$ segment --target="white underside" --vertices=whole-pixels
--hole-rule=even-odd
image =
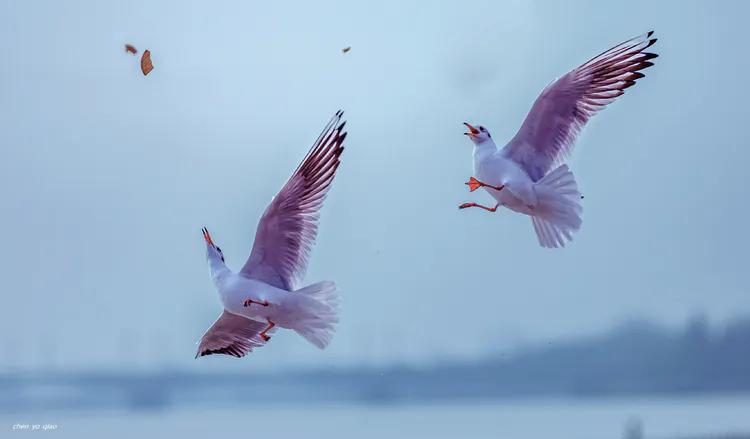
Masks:
[[[336,286],[333,282],[322,282],[310,285],[293,292],[281,289],[257,280],[232,273],[221,280],[217,285],[220,298],[224,307],[228,312],[261,322],[272,322],[280,327],[294,330],[320,348],[324,348],[330,342],[335,325],[338,321]],[[244,306],[247,299],[257,302],[268,303],[268,307],[257,303]]]
[[[571,240],[573,234],[580,229],[582,208],[580,202],[581,197],[574,176],[565,164],[551,171],[537,182],[533,181],[519,165],[497,153],[489,154],[475,154],[475,174],[480,181],[497,186],[504,185],[502,192],[491,188],[484,188],[501,206],[532,217],[532,224],[541,246],[549,248],[561,247]]]
[[[293,293],[283,290],[260,281],[232,273],[219,284],[218,292],[224,308],[229,312],[255,320],[265,322],[269,319],[281,327],[292,328],[293,322],[292,316],[297,313],[299,306]],[[258,302],[269,302],[269,307],[255,304],[245,307],[244,303],[248,299]]]

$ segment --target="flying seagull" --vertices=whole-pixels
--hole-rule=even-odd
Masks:
[[[257,227],[255,241],[249,258],[238,274],[228,268],[222,251],[213,241],[207,229],[203,228],[209,270],[224,310],[217,320],[201,338],[196,357],[214,354],[224,354],[241,357],[266,343],[277,326],[293,330],[322,350],[330,343],[337,320],[337,298],[335,282],[325,281],[298,288],[305,273],[309,254],[316,238],[319,212],[339,165],[347,133],[342,131],[346,123],[340,121],[344,112],[338,111],[321,133],[300,165],[266,209]]]
[[[474,175],[467,183],[471,192],[482,187],[497,201],[494,207],[473,203],[464,203],[458,208],[478,207],[494,213],[501,206],[530,216],[541,247],[562,247],[581,226],[581,198],[574,176],[563,161],[571,151],[577,135],[591,117],[621,95],[639,79],[645,76],[640,71],[654,65],[649,61],[658,55],[645,51],[657,41],[652,31],[622,43],[602,53],[548,85],[535,102],[517,134],[502,149],[498,149],[486,128],[465,123],[470,131],[466,133],[474,144]]]

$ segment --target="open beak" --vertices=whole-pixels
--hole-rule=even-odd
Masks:
[[[208,245],[214,246],[214,244],[207,229],[208,228],[203,227],[202,230],[204,239]]]
[[[474,137],[478,135],[479,134],[479,130],[475,128],[475,127],[468,123],[464,122],[464,124],[470,131],[468,132],[463,133],[471,137]]]

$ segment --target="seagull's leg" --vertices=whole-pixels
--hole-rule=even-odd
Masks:
[[[265,307],[269,306],[269,305],[268,301],[264,301],[260,302],[261,301],[255,301],[251,299],[246,299],[243,304],[244,307],[248,307],[252,305],[254,303]]]
[[[267,332],[276,326],[271,320],[267,319],[268,325],[259,335],[265,342],[269,341],[271,337],[267,335]]]
[[[504,185],[496,186],[487,184],[480,181],[473,177],[469,177],[471,178],[465,184],[469,186],[470,192],[472,192],[481,187],[486,187],[494,189],[500,191],[504,189]]]
[[[464,203],[459,206],[459,209],[463,209],[471,207],[477,207],[488,211],[489,212],[495,212],[499,206],[501,204],[499,203],[498,203],[493,207],[492,208],[482,205],[475,203],[472,202],[468,203]]]

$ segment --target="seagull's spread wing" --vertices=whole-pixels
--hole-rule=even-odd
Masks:
[[[231,355],[239,358],[244,356],[255,348],[263,346],[265,342],[259,334],[265,329],[267,325],[241,316],[230,313],[225,310],[217,320],[206,332],[201,338],[196,357],[217,354],[222,354]],[[272,329],[269,333],[273,333]]]
[[[624,93],[625,89],[634,85],[636,80],[645,76],[640,71],[654,64],[648,60],[656,58],[656,54],[644,52],[658,40],[652,37],[653,31],[622,43],[606,51],[566,74],[546,87],[538,97],[517,134],[508,144],[502,153],[523,166],[533,180],[537,181],[548,172],[553,165],[569,153],[577,135],[589,119],[600,110]]]
[[[342,145],[347,133],[342,132],[345,122],[339,123],[343,112],[339,111],[327,125],[295,172],[267,208],[258,224],[254,245],[248,260],[240,272],[244,276],[260,280],[274,286],[291,291],[296,289],[296,284],[304,275],[310,250],[315,240],[320,209],[340,163],[339,158],[344,149]]]

